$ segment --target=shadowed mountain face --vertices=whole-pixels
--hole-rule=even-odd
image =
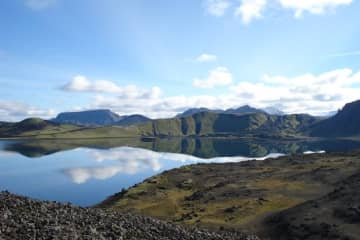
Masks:
[[[334,116],[330,118],[324,120],[314,125],[311,129],[311,136],[331,137],[335,137],[340,136],[344,137],[349,136],[360,136],[360,100],[358,101],[346,104],[343,109]]]
[[[67,124],[83,125],[98,126],[111,125],[119,121],[123,118],[115,113],[114,113],[109,110],[90,110],[92,111],[72,112],[60,113],[53,121],[58,123]]]
[[[272,239],[285,240],[292,239],[296,240],[311,239],[326,239],[330,240],[345,239],[360,239],[360,174],[358,173],[337,184],[335,190],[320,198],[305,203],[270,217],[266,220],[268,228],[267,235],[272,237]]]

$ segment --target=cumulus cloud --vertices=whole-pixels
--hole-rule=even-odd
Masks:
[[[226,11],[230,6],[231,4],[229,0],[205,0],[205,8],[207,13],[214,16],[219,17],[224,15]]]
[[[25,118],[34,117],[49,118],[54,116],[55,115],[55,111],[51,109],[46,110],[35,107],[21,102],[11,101],[0,100],[0,119],[4,121],[16,121],[21,120]]]
[[[90,81],[84,76],[78,75],[73,78],[70,82],[64,85],[61,89],[65,91],[76,92],[85,92],[102,93],[106,93],[117,94],[123,98],[158,98],[161,94],[161,89],[158,87],[153,87],[149,90],[141,89],[134,85],[129,85],[122,87],[111,81],[105,80]]]
[[[110,81],[104,80],[100,80],[93,82],[91,82],[84,76],[79,75],[74,77],[71,81],[62,87],[62,89],[68,91],[89,92],[96,92],[115,93],[119,93],[123,91],[121,87]]]
[[[34,10],[43,10],[48,8],[56,4],[57,0],[25,0],[25,5],[30,8]]]
[[[136,89],[133,94],[125,94],[121,91],[110,95],[97,93],[85,109],[90,109],[103,108],[110,109],[122,115],[140,113],[153,118],[164,118],[171,117],[189,108],[196,108],[203,107],[215,109],[222,109],[238,107],[242,105],[248,104],[252,106],[261,108],[268,107],[275,107],[287,113],[307,113],[315,115],[323,115],[342,107],[347,103],[358,99],[360,90],[360,72],[354,72],[350,69],[340,69],[319,74],[303,74],[291,77],[287,76],[265,75],[257,82],[243,81],[239,81],[235,84],[233,83],[233,77],[227,68],[220,67],[211,71],[206,79],[198,79],[192,83],[198,87],[206,88],[229,85],[220,95],[185,95],[163,96],[161,89],[155,87],[139,94],[138,95]]]
[[[205,79],[199,79],[197,78],[193,80],[193,86],[201,88],[213,88],[217,86],[225,86],[231,84],[233,80],[232,75],[226,67],[217,67],[209,72],[209,76]]]
[[[213,62],[217,60],[217,56],[212,54],[211,54],[206,53],[202,54],[196,58],[196,61],[201,63],[206,62]]]
[[[340,108],[346,103],[356,100],[359,96],[359,88],[356,84],[360,84],[360,72],[355,73],[350,69],[341,69],[323,73],[318,75],[310,74],[306,74],[294,77],[276,76],[265,75],[261,83],[242,82],[230,88],[237,98],[247,98],[259,105],[263,105],[276,106],[282,110],[289,113],[308,113],[316,115],[321,115]]]
[[[240,6],[236,9],[235,14],[235,16],[241,16],[243,23],[246,24],[250,23],[252,20],[257,19],[262,17],[262,13],[264,10],[266,6],[267,2],[267,0],[242,0]]]

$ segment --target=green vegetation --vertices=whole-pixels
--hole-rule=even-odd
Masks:
[[[53,123],[52,122],[39,119],[28,119],[18,123],[8,125],[0,126],[0,137],[44,138],[50,139],[55,138],[71,139],[94,138],[140,137],[143,136],[168,137],[205,136],[255,136],[299,137],[303,136],[301,132],[301,128],[317,120],[311,117],[306,117],[302,115],[272,116],[262,113],[257,113],[240,115],[222,114],[207,112],[203,112],[184,118],[161,119],[133,126],[123,127],[116,126],[94,127],[83,127]]]
[[[359,153],[339,154],[328,154],[296,155],[262,161],[252,161],[237,163],[215,164],[201,164],[183,167],[162,173],[149,179],[127,190],[113,196],[102,203],[99,207],[112,209],[120,211],[140,213],[172,221],[178,223],[196,225],[209,228],[217,228],[222,227],[239,229],[252,232],[266,236],[267,224],[265,220],[269,217],[308,201],[319,198],[334,190],[338,183],[359,172],[360,168]]]

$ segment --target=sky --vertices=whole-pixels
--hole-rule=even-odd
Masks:
[[[79,111],[91,109],[109,109],[121,115],[138,113],[154,118],[171,117],[187,108],[200,107],[223,109],[238,107],[246,104],[259,108],[274,107],[287,113],[308,113],[314,115],[323,115],[339,109],[349,102],[360,99],[360,23],[359,18],[360,2],[355,0],[153,0],[2,0],[0,4],[0,121],[15,121],[30,117],[51,118],[64,111]]]

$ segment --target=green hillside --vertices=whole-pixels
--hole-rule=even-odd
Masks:
[[[39,119],[27,119],[18,123],[8,125],[0,126],[0,137],[20,137],[43,138],[105,138],[128,137],[151,136],[159,137],[172,136],[177,136],[179,137],[188,136],[250,136],[254,135],[288,137],[301,136],[302,130],[317,121],[316,118],[305,115],[294,115],[278,116],[268,115],[264,113],[255,113],[240,115],[222,114],[207,112],[202,112],[191,116],[183,118],[161,119],[134,126],[124,127],[116,126],[94,127],[82,127],[55,123]]]

